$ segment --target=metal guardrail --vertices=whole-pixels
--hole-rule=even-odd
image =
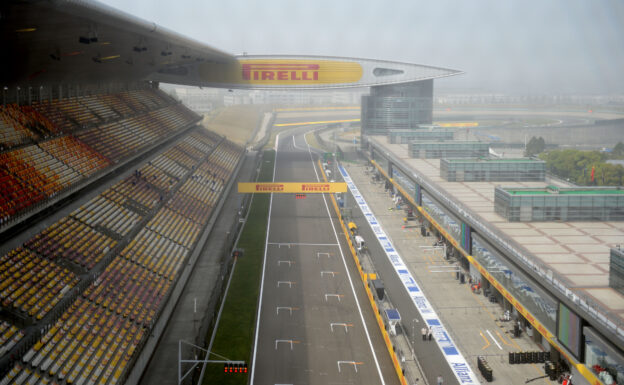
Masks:
[[[477,215],[472,213],[462,204],[449,199],[447,195],[437,188],[426,178],[411,171],[407,172],[402,169],[405,174],[411,176],[415,182],[429,192],[435,195],[438,200],[448,208],[452,210],[463,220],[480,233],[488,237],[495,242],[495,246],[499,247],[521,265],[526,268],[528,273],[538,278],[539,282],[553,289],[580,309],[585,312],[587,318],[595,320],[618,339],[619,344],[624,344],[624,322],[615,314],[607,310],[597,302],[581,294],[572,291],[570,282],[563,276],[553,271],[535,258],[520,246],[514,245],[514,241],[499,231],[495,230],[484,224],[484,220]],[[403,162],[391,152],[380,144],[373,138],[369,138],[369,142],[387,157],[394,164],[398,166]]]

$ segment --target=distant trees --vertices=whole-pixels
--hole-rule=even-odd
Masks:
[[[567,179],[578,185],[616,186],[620,186],[624,185],[624,166],[609,164],[605,162],[608,158],[607,154],[597,151],[584,151],[569,149],[565,150],[554,150],[541,154],[539,157],[545,161],[547,170],[564,179]],[[618,151],[624,151],[624,144],[618,143],[612,153],[611,158],[618,147]],[[592,169],[594,169],[594,179],[592,182]]]
[[[604,163],[596,167],[595,178],[599,183],[599,185],[613,185],[624,186],[624,167],[620,165],[616,165],[607,163]]]
[[[527,144],[525,150],[524,156],[526,157],[530,157],[534,156],[543,152],[545,148],[545,142],[543,138],[542,137],[536,138],[537,137],[532,137]]]
[[[624,159],[624,143],[620,142],[618,142],[612,150],[610,156],[613,159]]]

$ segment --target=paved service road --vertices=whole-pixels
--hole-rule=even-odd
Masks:
[[[329,216],[334,214],[328,199],[319,194],[308,194],[305,199],[296,199],[295,194],[274,194],[271,203],[269,224],[255,349],[252,364],[252,384],[399,384],[398,380],[355,267],[338,222]],[[302,136],[290,133],[279,137],[274,180],[287,182],[298,181],[317,181],[317,172],[310,151]]]

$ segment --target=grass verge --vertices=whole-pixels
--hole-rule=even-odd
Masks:
[[[316,137],[313,131],[312,131],[305,134],[305,138],[309,146],[314,148],[321,149],[322,149],[316,138]]]
[[[212,131],[225,136],[230,140],[238,144],[244,144],[251,136],[254,130],[262,119],[264,107],[256,105],[238,105],[220,109],[214,113],[204,118],[203,125]]]
[[[269,148],[273,148],[275,145],[276,138],[278,134],[287,130],[292,129],[292,127],[277,127],[273,126],[270,139],[264,147],[265,149]]]
[[[244,249],[244,254],[237,262],[212,348],[213,352],[232,360],[239,360],[248,362],[250,369],[248,374],[223,374],[223,364],[207,364],[203,384],[217,384],[228,385],[247,384],[251,369],[250,365],[262,266],[267,227],[267,220],[270,198],[270,194],[259,194],[254,197],[248,218],[238,243],[238,247]],[[263,161],[258,181],[272,181],[275,153],[272,149],[264,152]],[[222,359],[212,355],[210,359]],[[207,343],[211,337],[207,336]]]

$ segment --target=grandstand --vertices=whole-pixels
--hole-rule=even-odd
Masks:
[[[113,94],[106,93],[33,103],[29,105],[7,104],[1,110],[2,130],[0,160],[2,230],[33,221],[28,214],[45,209],[65,198],[64,193],[78,191],[88,185],[106,186],[106,175],[119,167],[129,174],[68,214],[0,257],[0,295],[2,320],[0,324],[0,384],[20,383],[35,384],[41,383],[112,384],[124,382],[164,305],[169,299],[182,270],[242,156],[243,148],[195,124],[201,118],[156,88],[147,87]]]

